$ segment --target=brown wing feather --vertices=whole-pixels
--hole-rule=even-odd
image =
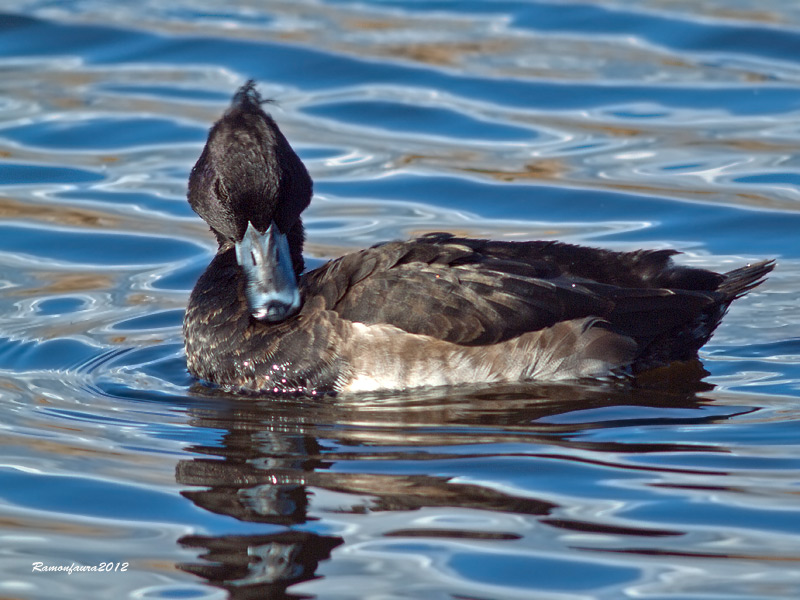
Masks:
[[[546,242],[516,243],[457,239],[443,236],[439,238],[428,237],[405,243],[390,243],[346,256],[306,275],[303,282],[306,294],[323,296],[327,308],[345,319],[368,324],[386,323],[407,331],[465,345],[479,345],[499,342],[567,320],[593,316],[623,321],[626,335],[657,334],[706,306],[712,300],[706,295],[645,288],[643,281],[625,276],[640,287],[630,288],[590,280],[586,271],[577,276],[567,270],[569,265],[558,263],[563,245]],[[662,264],[669,260],[669,254],[621,253],[608,252],[608,256],[643,263],[649,277],[653,261]],[[607,261],[598,260],[599,275],[609,270]]]

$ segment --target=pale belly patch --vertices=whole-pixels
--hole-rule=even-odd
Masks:
[[[548,329],[528,333],[500,343],[483,346],[463,346],[422,335],[410,334],[390,325],[368,325],[353,323],[348,351],[349,369],[343,373],[338,389],[345,392],[372,392],[382,390],[398,390],[424,386],[439,386],[535,380],[556,381],[609,375],[613,370],[629,363],[635,355],[636,344],[630,339],[605,329],[587,326],[587,319],[559,323]]]

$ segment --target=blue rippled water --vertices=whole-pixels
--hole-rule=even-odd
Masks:
[[[0,5],[0,598],[116,598],[524,599],[787,600],[800,598],[800,192],[800,5],[778,0],[352,2],[345,0],[136,2],[22,0]],[[762,287],[736,303],[702,356],[707,373],[701,385],[687,385],[682,377],[655,389],[536,385],[335,400],[259,400],[223,396],[193,384],[185,369],[180,326],[189,291],[215,251],[214,238],[185,202],[186,179],[209,130],[236,88],[251,77],[274,103],[269,108],[315,178],[315,199],[307,214],[308,262],[312,267],[354,248],[439,230],[503,239],[560,239],[616,249],[676,247],[684,263],[723,270],[757,259],[777,258],[779,266]]]

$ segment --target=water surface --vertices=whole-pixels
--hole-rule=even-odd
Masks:
[[[224,6],[198,0],[114,2],[25,0],[0,6],[0,460],[0,596],[6,598],[353,598],[620,599],[794,599],[800,596],[800,304],[800,193],[800,63],[800,9],[776,0],[526,2],[233,2]],[[736,303],[701,356],[707,374],[682,372],[655,387],[526,385],[321,400],[239,398],[194,386],[185,369],[180,325],[189,292],[215,251],[214,239],[185,201],[186,180],[208,132],[236,87],[255,77],[272,113],[315,178],[315,198],[307,214],[307,260],[312,267],[354,248],[438,230],[509,240],[557,239],[615,249],[677,247],[683,263],[725,270],[760,258],[778,258],[779,266],[765,285]],[[33,566],[103,566],[110,571],[36,572]]]

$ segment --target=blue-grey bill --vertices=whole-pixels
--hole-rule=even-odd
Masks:
[[[271,322],[280,322],[292,316],[300,307],[300,295],[286,237],[273,222],[264,234],[260,232],[249,222],[242,242],[236,243],[236,253],[237,261],[244,271],[246,279],[245,293],[249,309],[255,319]]]

